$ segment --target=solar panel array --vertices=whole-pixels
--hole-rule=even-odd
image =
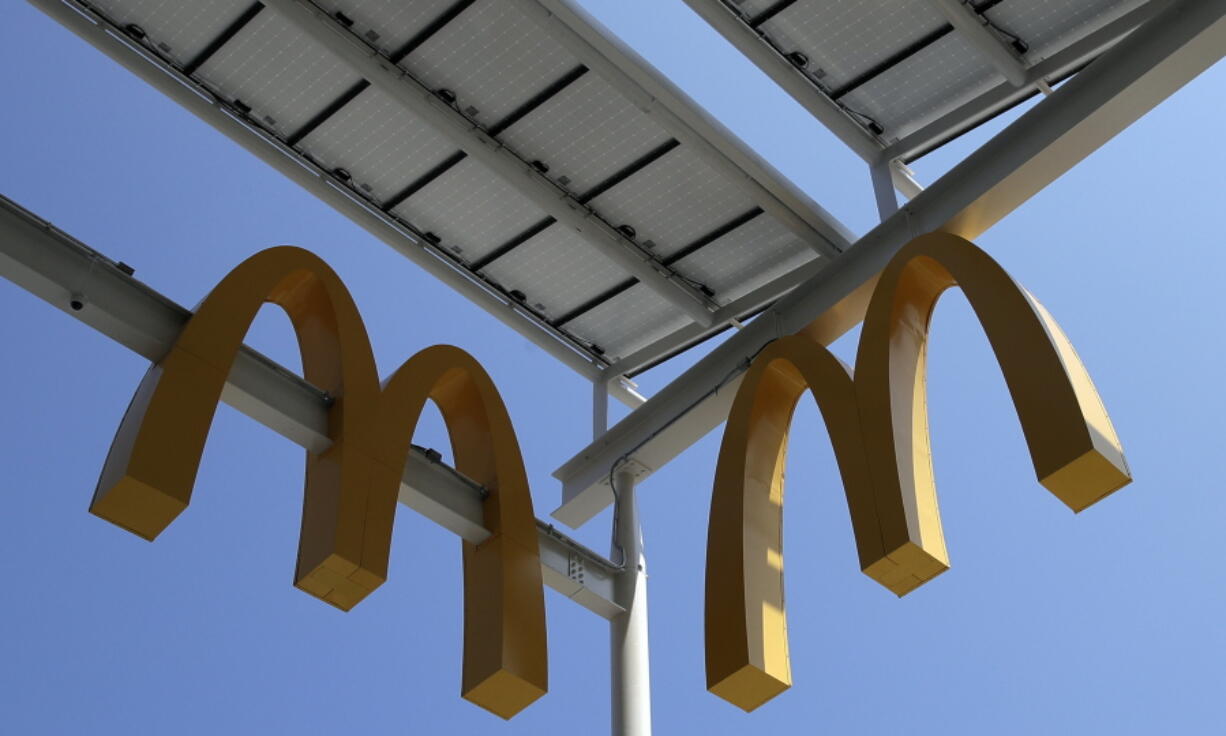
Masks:
[[[419,248],[516,313],[517,327],[561,343],[596,367],[631,375],[758,311],[831,262],[852,240],[845,229],[635,58],[563,0],[63,0],[138,49],[152,65],[190,85],[265,139],[354,198],[405,238],[404,247]],[[861,156],[910,160],[955,135],[1021,100],[975,40],[949,23],[947,0],[684,0],[731,38],[741,31],[786,71],[803,76],[802,88],[853,121]],[[963,0],[956,9],[970,15],[1025,68],[1060,58],[1055,70],[1070,75],[1130,29],[1156,0]]]
[[[963,33],[957,32],[933,0],[857,0],[851,3],[834,0],[685,0],[697,9],[722,8],[751,30],[759,40],[792,63],[816,91],[835,104],[886,147],[1005,83],[1005,78]],[[1099,29],[1146,4],[1146,0],[962,0],[963,8],[1024,66],[1030,67],[1063,51]],[[967,116],[960,133],[984,121]]]
[[[477,137],[458,145],[456,136],[410,109],[276,9],[250,0],[81,0],[75,3],[157,56],[252,125],[258,126],[406,229],[419,242],[500,295],[601,366],[655,344],[693,324],[694,309],[679,309],[677,294],[686,295],[711,314],[752,294],[771,293],[770,285],[817,264],[846,242],[827,242],[803,221],[827,216],[816,205],[799,217],[780,218],[765,209],[747,173],[718,168],[704,148],[683,142],[512,3],[499,0],[319,0],[311,7],[374,57],[391,66],[447,112],[515,156],[532,177],[547,179],[554,197],[607,227],[625,248],[666,278],[666,289],[645,282],[594,244],[592,235],[558,221],[543,201],[472,153]]]

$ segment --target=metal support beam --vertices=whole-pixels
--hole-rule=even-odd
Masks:
[[[479,128],[417,80],[361,41],[342,23],[307,0],[263,0],[297,29],[335,55],[406,111],[420,118],[560,223],[571,228],[600,253],[700,324],[712,325],[714,307],[706,296],[670,272],[662,270],[649,254],[562,190],[537,169]]]
[[[880,218],[883,222],[898,211],[898,205],[897,194],[895,190],[893,161],[882,161],[869,167],[870,177]]]
[[[830,258],[847,249],[855,236],[836,218],[808,197],[669,81],[571,0],[504,0],[512,4],[635,105],[646,112],[676,139],[694,151],[707,163],[745,191],[760,208],[781,222],[819,254]]]
[[[685,0],[686,4],[720,33],[786,91],[803,107],[836,135],[846,145],[867,162],[875,162],[880,156],[884,145],[839,105],[815,86],[813,82],[778,50],[764,40],[758,31],[750,26],[724,0]]]
[[[610,620],[611,669],[611,731],[614,736],[651,736],[650,682],[647,597],[647,578],[641,526],[639,520],[634,474],[629,471],[618,471],[615,475],[618,502],[615,517],[615,550],[624,562],[623,569],[615,581],[615,598],[625,611]]]
[[[601,368],[580,352],[549,332],[547,324],[537,321],[513,301],[504,299],[450,263],[384,213],[370,206],[332,178],[331,174],[309,164],[274,138],[232,114],[206,90],[180,74],[159,58],[142,50],[123,34],[110,28],[96,16],[57,0],[29,0],[33,5],[149,84],[327,204],[554,357],[589,380],[601,375]],[[632,408],[642,404],[644,398],[619,383],[609,383],[611,395]]]
[[[1169,3],[1149,21],[971,155],[870,232],[849,251],[714,350],[554,473],[563,483],[563,505],[552,515],[570,526],[578,526],[612,502],[607,480],[610,469],[625,458],[645,477],[725,420],[734,379],[762,347],[779,336],[802,332],[827,345],[861,321],[879,272],[896,252],[918,234],[940,230],[971,238],[979,235],[1226,54],[1226,0],[1183,0]]]
[[[112,261],[74,239],[0,195],[0,275],[151,361],[161,360],[189,317],[190,311],[132,278]],[[301,378],[245,345],[240,351],[223,391],[221,400],[311,452],[320,453],[328,449],[327,412],[324,394]],[[490,536],[483,524],[482,489],[416,447],[409,456],[399,494],[400,502],[470,542],[480,543]],[[617,567],[538,520],[543,578],[548,585],[608,620],[623,610],[614,600],[613,580]]]
[[[593,441],[597,440],[608,429],[608,392],[604,384],[605,380],[603,377],[593,381],[593,402],[592,413]]]
[[[928,0],[936,9],[943,14],[958,33],[975,48],[1015,87],[1021,87],[1028,83],[1026,67],[998,37],[987,27],[986,20],[961,0]]]

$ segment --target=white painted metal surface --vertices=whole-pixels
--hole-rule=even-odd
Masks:
[[[618,503],[615,525],[616,550],[613,555],[624,561],[624,571],[614,580],[615,599],[625,610],[610,620],[611,668],[611,707],[613,736],[651,736],[650,675],[649,658],[647,583],[646,564],[636,496],[634,473],[620,470],[615,475]]]

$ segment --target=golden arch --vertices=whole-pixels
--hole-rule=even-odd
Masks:
[[[299,248],[277,247],[255,254],[228,274],[202,302],[165,357],[148,370],[117,432],[90,508],[91,512],[151,541],[188,506],[207,435],[228,374],[250,325],[263,302],[279,304],[290,317],[300,346],[305,379],[335,398],[329,412],[330,449],[319,455],[307,454],[304,503],[295,586],[346,611],[385,581],[397,495],[414,429],[427,398],[439,406],[451,438],[457,469],[489,489],[484,521],[492,536],[480,545],[463,542],[465,604],[463,698],[508,719],[547,691],[547,660],[543,594],[534,512],[519,447],[501,397],[487,374],[472,357],[455,347],[435,345],[406,360],[381,389],[365,325],[346,287],[324,261]]]
[[[868,308],[858,349],[855,375],[818,343],[797,334],[769,344],[746,372],[728,418],[716,472],[709,525],[705,617],[708,690],[748,711],[759,706],[791,686],[783,590],[782,511],[787,432],[796,404],[807,387],[812,391],[828,428],[845,488],[861,569],[900,597],[949,568],[931,466],[925,387],[926,346],[931,314],[940,295],[951,286],[960,285],[990,340],[1017,410],[1039,482],[1076,512],[1085,508],[1131,481],[1120,443],[1084,366],[1052,316],[983,251],[954,234],[934,233],[916,238],[893,258],[882,273]]]

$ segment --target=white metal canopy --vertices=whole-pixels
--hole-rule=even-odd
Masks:
[[[842,226],[598,28],[577,15],[554,13],[535,0],[439,0],[405,3],[388,0],[155,0],[69,0],[37,4],[71,9],[138,54],[150,72],[193,90],[226,115],[208,120],[219,127],[242,126],[265,142],[264,157],[290,157],[329,187],[314,191],[357,220],[379,219],[384,239],[434,261],[434,272],[591,378],[620,359],[649,350],[655,362],[682,348],[663,339],[693,325],[707,334],[762,309],[848,247],[851,237]]]
[[[202,116],[251,149],[588,378],[633,375],[760,311],[830,264],[854,239],[844,228],[568,1],[545,0],[35,0],[40,7],[72,10],[101,31],[93,41],[113,55],[136,53],[127,65],[185,104],[184,86],[214,107]],[[908,161],[1083,67],[1152,14],[1155,3],[1141,0],[975,0],[919,0],[842,3],[831,0],[685,0],[874,166]],[[632,405],[642,400],[614,380],[609,390]],[[912,197],[919,189],[895,166],[894,181]]]

